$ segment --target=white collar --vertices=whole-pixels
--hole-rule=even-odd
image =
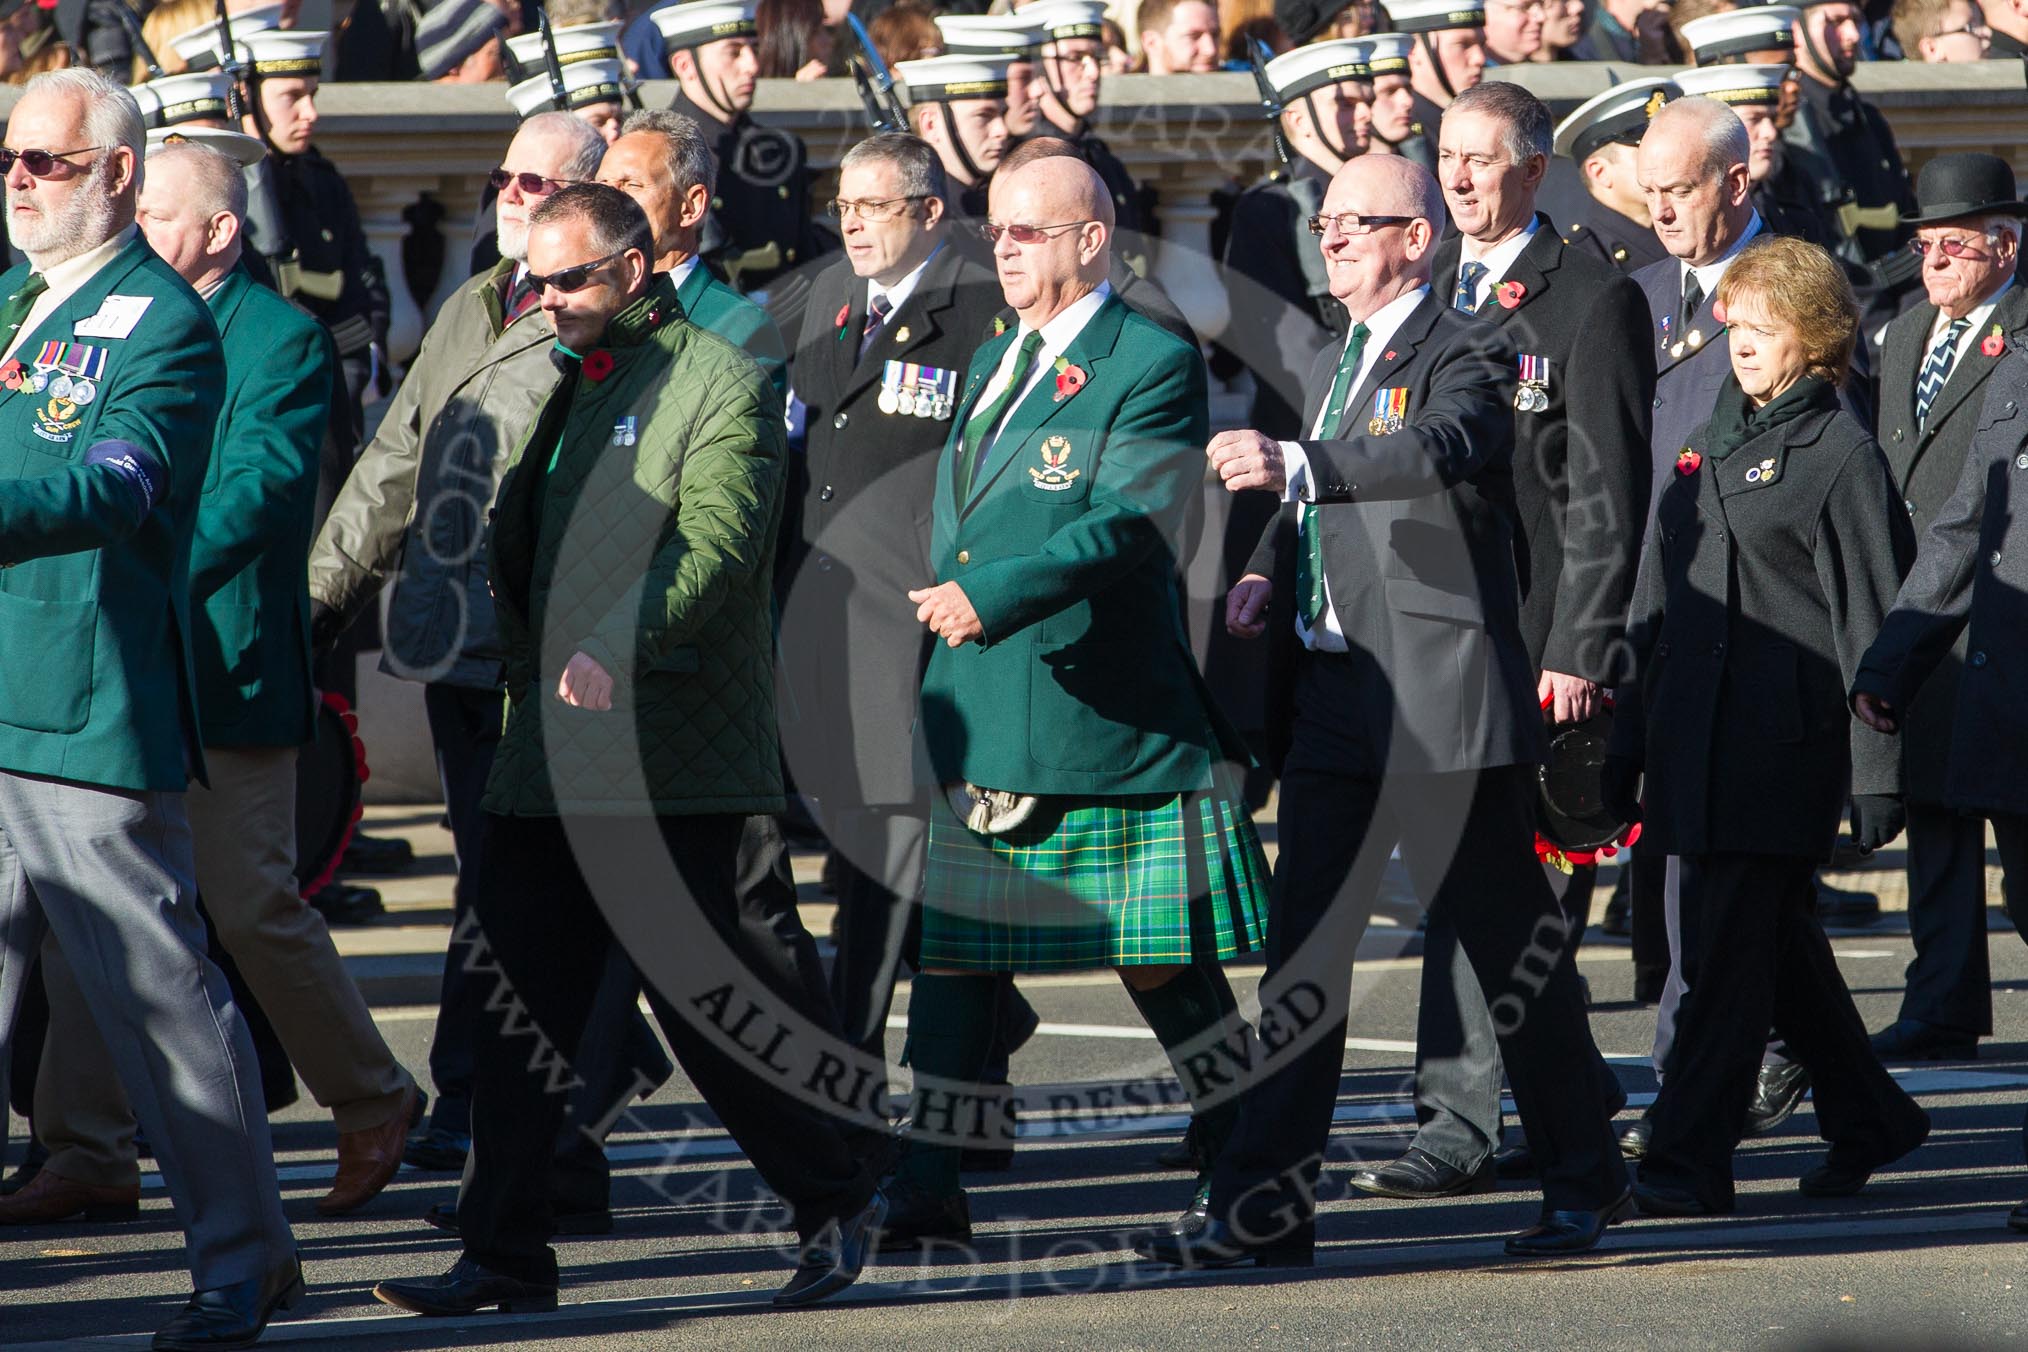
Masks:
[[[136,236],[137,226],[130,224],[112,237],[93,249],[50,267],[42,273],[49,290],[60,295],[72,294],[80,288]]]
[[[2014,277],[2010,274],[2001,287],[1990,297],[1967,313],[1965,317],[1969,322],[1968,329],[1974,333],[1984,325],[2001,300],[2014,284]],[[1929,345],[1933,346],[1951,322],[1939,308],[1934,318],[1929,337]]]
[[[1755,238],[1762,228],[1762,221],[1756,210],[1752,215],[1746,228],[1742,234],[1720,258],[1709,264],[1694,267],[1686,263],[1682,264],[1682,270],[1694,274],[1704,297],[1708,298],[1715,295],[1719,283],[1730,264],[1743,248]]]
[[[1073,303],[1044,324],[1040,330],[1043,351],[1055,355],[1061,354],[1087,325],[1113,293],[1109,281],[1102,281],[1096,289]],[[1017,339],[1024,338],[1029,330],[1024,325]]]
[[[1479,262],[1488,269],[1480,282],[1480,286],[1495,286],[1504,278],[1515,262],[1533,239],[1540,225],[1539,218],[1531,218],[1526,227],[1515,235],[1497,244],[1483,249],[1469,237],[1462,237],[1461,262]]]
[[[884,287],[875,279],[867,278],[869,310],[874,297],[884,297],[888,302],[888,314],[898,311],[913,293],[930,262],[935,259],[944,245],[940,242],[924,260],[891,287]]]
[[[699,263],[698,255],[693,253],[687,257],[685,261],[673,267],[668,273],[673,289],[680,289],[695,270]]]
[[[1371,354],[1385,346],[1408,317],[1430,292],[1429,284],[1423,284],[1389,302],[1364,321],[1367,330],[1366,349],[1368,356],[1362,363],[1362,367],[1370,367]]]

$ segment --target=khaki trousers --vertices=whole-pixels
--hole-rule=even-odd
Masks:
[[[300,898],[294,873],[296,750],[263,748],[205,751],[211,787],[192,785],[187,796],[199,894],[214,926],[316,1102],[330,1109],[340,1133],[380,1126],[397,1112],[412,1079],[386,1045],[357,986],[344,968],[322,917]],[[97,1024],[61,951],[53,940],[42,948],[51,1019],[34,1100],[36,1134],[52,1153],[47,1168],[60,1177],[101,1186],[127,1186],[138,1182],[133,1113]]]

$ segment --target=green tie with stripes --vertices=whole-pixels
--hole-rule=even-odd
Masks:
[[[968,501],[981,446],[985,438],[1000,421],[1021,390],[1043,342],[1040,330],[1033,330],[1023,339],[1017,351],[1009,382],[990,404],[973,415],[965,424],[958,468],[958,500],[961,505]]]
[[[1303,545],[1298,557],[1297,586],[1304,629],[1313,631],[1327,606],[1321,537],[1315,518],[1315,508],[1302,509],[1299,531]],[[1337,439],[1346,418],[1346,403],[1352,394],[1352,382],[1358,370],[1369,331],[1364,324],[1354,324],[1327,396],[1319,438],[1325,440]]]

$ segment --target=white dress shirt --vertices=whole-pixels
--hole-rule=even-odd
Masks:
[[[898,311],[912,294],[927,267],[944,246],[939,243],[924,260],[891,287],[884,287],[875,279],[867,278],[867,308],[870,313],[873,298],[884,297],[888,303],[888,313],[889,318]]]
[[[1743,248],[1754,239],[1763,228],[1761,219],[1755,211],[1742,235],[1722,257],[1698,268],[1683,262],[1679,269],[1678,293],[1679,303],[1683,288],[1683,279],[1686,274],[1694,274],[1706,303],[1715,295],[1724,273]]]
[[[1074,302],[1041,327],[1042,344],[1021,389],[1007,405],[1000,418],[980,441],[977,456],[982,464],[1007,419],[1033,394],[1046,374],[1053,375],[1053,363],[1088,324],[1113,293],[1109,283],[1102,281],[1096,290]],[[974,412],[989,407],[1007,386],[1020,345],[1032,330],[1023,324],[1003,354],[993,373],[972,406]]]
[[[1968,313],[1969,324],[1959,337],[1953,359],[1952,371],[1972,346],[1983,341],[1993,313],[1999,301],[2015,283],[2010,276],[2003,286],[1989,299]],[[1952,321],[1940,309],[1933,323],[1923,350],[1925,361]]]
[[[137,234],[137,227],[130,224],[101,245],[87,252],[52,266],[42,273],[48,287],[35,300],[28,314],[0,357],[0,361],[13,358],[23,343],[55,310],[86,285]]]
[[[1478,262],[1488,269],[1478,280],[1471,300],[1474,311],[1483,304],[1491,289],[1497,287],[1532,240],[1541,224],[1538,217],[1531,220],[1524,229],[1509,239],[1484,249],[1468,237],[1462,238],[1460,266],[1467,262]],[[1453,278],[1453,303],[1455,303],[1455,278]]]
[[[1425,284],[1390,302],[1364,321],[1368,334],[1358,367],[1343,396],[1348,402],[1360,391],[1374,367],[1407,317],[1431,291]],[[1298,548],[1303,547],[1302,532],[1306,529],[1313,487],[1309,462],[1299,442],[1282,442],[1286,480],[1283,501],[1301,503],[1298,518]],[[1307,628],[1298,612],[1295,622],[1298,636],[1305,646],[1317,651],[1346,652],[1347,642],[1330,598],[1328,578],[1324,579],[1326,604],[1316,631]],[[1327,398],[1310,428],[1310,437],[1318,438],[1331,411]],[[1349,330],[1344,344],[1350,345]]]

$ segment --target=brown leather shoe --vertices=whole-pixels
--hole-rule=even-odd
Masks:
[[[88,1222],[130,1221],[139,1215],[139,1184],[122,1187],[96,1186],[64,1178],[44,1169],[18,1191],[0,1199],[0,1225],[33,1225],[54,1223],[79,1217]]]
[[[340,1133],[337,1144],[338,1167],[330,1191],[315,1204],[320,1214],[331,1216],[344,1214],[359,1208],[383,1190],[400,1168],[407,1133],[412,1127],[420,1101],[419,1090],[411,1084],[396,1113],[380,1125],[358,1131]]]

